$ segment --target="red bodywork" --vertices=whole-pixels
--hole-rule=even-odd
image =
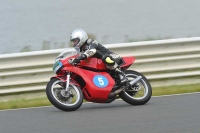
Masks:
[[[88,101],[100,103],[104,103],[108,100],[108,96],[110,93],[115,83],[114,79],[107,73],[108,70],[105,65],[102,61],[101,59],[93,58],[89,58],[85,60],[82,61],[79,65],[75,66],[74,66],[69,63],[69,59],[74,58],[72,57],[68,58],[67,58],[60,60],[64,66],[60,72],[54,77],[52,78],[57,78],[66,81],[66,72],[72,72],[71,75],[70,83],[78,85],[82,90],[84,97],[84,99]],[[108,83],[107,85],[102,87],[98,87],[95,83],[96,83],[94,77],[96,76],[99,75],[104,77],[107,79]],[[136,59],[132,56],[128,56],[130,57],[123,57],[124,62],[121,66],[122,69],[126,69],[131,66],[131,65],[135,60]]]

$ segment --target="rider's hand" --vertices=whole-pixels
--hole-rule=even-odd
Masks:
[[[72,60],[72,64],[76,65],[80,63],[82,59],[83,60],[87,58],[88,57],[84,54],[81,54],[79,57],[75,58]]]
[[[80,59],[76,58],[74,59],[73,59],[72,63],[75,65],[79,64],[81,62]]]

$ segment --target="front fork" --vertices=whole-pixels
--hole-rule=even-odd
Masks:
[[[72,73],[68,72],[67,75],[66,85],[65,90],[67,93],[69,91],[69,87],[70,79],[70,74]]]

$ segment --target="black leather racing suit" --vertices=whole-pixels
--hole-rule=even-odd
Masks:
[[[111,69],[115,69],[118,65],[120,63],[121,57],[103,46],[103,45],[97,42],[96,40],[88,39],[85,44],[81,47],[81,53],[86,55],[88,57],[86,58],[91,57],[95,57],[99,59],[103,59],[101,60],[106,64],[107,68]],[[114,61],[117,63],[108,64],[106,61],[106,58],[109,57]]]
[[[84,45],[80,48],[82,54],[81,55],[78,60],[83,60],[89,57],[95,57],[101,59],[105,63],[107,68],[115,72],[118,76],[121,82],[119,83],[123,84],[126,83],[127,79],[124,72],[123,72],[119,66],[119,65],[121,58],[121,57],[113,52],[112,52],[106,48],[102,45],[97,42],[96,40],[88,39]]]

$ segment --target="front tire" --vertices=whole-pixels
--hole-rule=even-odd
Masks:
[[[134,85],[139,87],[141,88],[137,91],[134,91],[130,89],[122,91],[119,95],[124,101],[132,105],[142,105],[147,103],[150,99],[152,95],[152,88],[149,82],[146,78],[145,76],[138,72],[130,70],[126,70],[125,72],[126,76],[128,79],[130,81],[134,79],[139,76],[143,76],[141,77],[143,78]]]
[[[72,111],[76,110],[82,105],[83,99],[83,95],[81,89],[79,87],[72,84],[69,85],[69,91],[67,94],[65,91],[65,83],[59,79],[53,78],[48,83],[46,89],[46,94],[50,102],[57,108],[64,111]]]

